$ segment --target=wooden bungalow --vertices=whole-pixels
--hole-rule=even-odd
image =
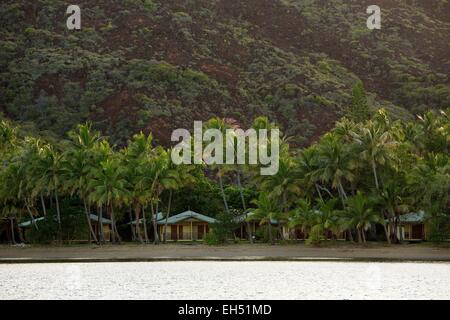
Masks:
[[[104,238],[107,241],[109,241],[111,237],[111,229],[112,221],[109,219],[102,217],[102,222]],[[100,234],[100,226],[99,219],[98,215],[90,214],[91,223],[95,234],[98,235]],[[90,232],[89,234],[89,238],[91,236]]]
[[[111,227],[112,221],[109,219],[102,217],[103,234],[106,241],[110,240],[111,231]],[[98,235],[100,231],[100,225],[98,215],[90,214],[91,223],[93,228],[94,232]],[[28,220],[23,222],[18,225],[22,232],[23,235],[25,230],[33,226],[33,220]],[[89,231],[86,235],[86,239],[71,239],[74,241],[90,241],[91,235]],[[41,217],[34,219],[34,223],[36,223],[38,227],[40,223],[46,219],[46,217]]]
[[[179,214],[169,217],[167,221],[167,227],[165,237],[168,241],[192,241],[203,240],[204,236],[210,231],[210,225],[216,222],[216,219],[189,210]],[[166,219],[164,218],[157,221],[158,225],[158,230],[160,238],[163,239],[164,227],[166,223]]]
[[[415,213],[410,213],[403,215],[399,216],[399,225],[396,230],[398,238],[403,241],[421,241],[426,240],[427,236],[428,236],[430,227],[425,218],[425,213],[422,211]],[[391,227],[388,223],[388,231],[390,234]]]
[[[253,212],[248,212],[250,213],[245,213],[234,218],[234,223],[235,221],[238,225],[239,223],[239,228],[235,230],[234,234],[236,238],[238,238],[242,240],[248,240],[249,234],[249,230],[254,239],[257,232],[261,227],[260,222],[258,219],[252,219]],[[278,221],[274,220],[272,220],[272,225],[276,226],[277,224],[278,226]]]

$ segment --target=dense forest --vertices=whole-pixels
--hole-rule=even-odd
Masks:
[[[401,241],[394,230],[404,213],[423,211],[431,228],[428,240],[439,241],[449,238],[450,224],[450,42],[450,2],[445,0],[428,1],[286,0],[118,0],[78,1],[82,14],[82,30],[69,31],[66,26],[67,1],[53,0],[20,1],[4,0],[0,4],[0,143],[0,217],[14,228],[20,221],[31,220],[33,227],[28,230],[27,240],[33,242],[64,241],[88,234],[95,242],[104,243],[103,235],[93,231],[89,217],[91,213],[112,220],[111,241],[122,242],[122,225],[144,218],[143,228],[131,226],[134,241],[148,242],[158,211],[168,215],[190,209],[219,218],[220,224],[208,238],[213,244],[229,239],[233,228],[232,218],[251,211],[263,227],[258,239],[273,241],[280,236],[280,224],[302,229],[312,243],[321,242],[324,232],[345,233],[347,240],[365,243],[376,224],[385,231],[380,240],[395,243]],[[258,166],[175,166],[170,159],[170,135],[175,128],[192,128],[194,120],[203,120],[206,128],[280,129],[283,134],[279,172],[273,176],[260,176]],[[368,30],[366,24],[368,3],[381,5],[383,16],[381,30]],[[54,217],[38,224],[34,220],[46,216]]]

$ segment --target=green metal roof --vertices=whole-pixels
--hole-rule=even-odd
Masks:
[[[90,219],[93,221],[99,222],[97,221],[99,221],[99,217],[97,215],[91,214],[90,215]],[[112,224],[112,221],[109,219],[102,217],[102,220],[101,220],[103,224]]]
[[[233,219],[236,223],[241,223],[245,222],[247,218],[248,218],[255,214],[252,212],[247,212],[249,213],[245,213],[238,216]],[[279,221],[275,219],[271,219],[271,223],[272,225],[276,225],[279,224]],[[250,219],[250,221],[256,221],[259,219]]]
[[[421,211],[420,211],[416,213],[410,213],[403,215],[400,216],[400,221],[403,222],[416,223],[420,222],[424,222],[425,218],[425,212]]]
[[[24,228],[32,226],[33,223],[32,220],[28,220],[23,222],[18,225],[19,227]],[[97,222],[99,221],[99,217],[97,215],[91,214],[90,215],[90,219],[93,221]],[[113,222],[109,219],[102,217],[102,223],[111,225],[112,223]],[[47,218],[45,217],[41,217],[34,219],[35,222],[39,222],[44,220]]]
[[[170,217],[169,218],[167,222],[169,224],[177,224],[177,223],[191,218],[199,220],[205,222],[209,223],[213,223],[217,222],[217,220],[213,218],[189,210]],[[162,225],[166,223],[166,219],[162,219],[157,222],[157,223]]]
[[[18,226],[23,228],[31,226],[33,224],[32,220],[28,220],[28,221],[23,222],[19,224],[18,225]],[[34,219],[35,222],[37,222],[45,220],[45,217],[42,217]]]
[[[165,219],[165,214],[161,212],[159,212],[156,217],[157,222],[158,221],[164,219]],[[132,220],[134,221],[127,223],[128,225],[132,224],[134,225],[136,224],[136,220]],[[152,223],[152,220],[151,219],[147,219],[147,224]],[[144,220],[142,217],[139,221],[140,224],[142,224]]]

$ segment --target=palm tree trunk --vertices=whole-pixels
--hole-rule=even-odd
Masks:
[[[111,206],[107,204],[106,205],[107,215],[108,215],[111,221],[111,228],[110,232],[111,236],[111,241],[114,245],[116,241],[115,233],[114,222],[114,217],[112,212],[111,211]]]
[[[319,197],[322,202],[324,201],[322,194],[318,185],[316,184],[315,183],[316,190],[318,193]]]
[[[348,228],[347,233],[349,237],[349,239],[353,244],[354,241],[351,229],[349,229]]]
[[[361,243],[362,241],[361,233],[360,228],[355,229],[357,230],[357,235],[358,243]]]
[[[41,204],[43,211],[44,216],[48,215],[47,214],[46,207],[43,195],[41,194],[40,196]]]
[[[140,206],[138,205],[136,205],[134,210],[135,212],[135,232],[137,236],[138,241],[142,244],[144,242],[141,235],[140,220]]]
[[[133,242],[136,241],[136,234],[135,229],[133,225],[132,213],[132,209],[130,205],[129,210],[129,212],[128,210],[130,224],[132,236],[132,240]]]
[[[244,212],[245,214],[246,212],[246,205],[244,196],[243,192],[243,188],[241,182],[240,175],[240,171],[238,170],[236,175],[237,177],[237,183],[239,188],[240,194],[241,199]],[[249,221],[248,222],[246,218],[246,223],[247,235],[250,243],[253,244],[253,237]]]
[[[103,222],[103,206],[100,206],[99,209],[99,236],[100,244],[103,244],[105,241],[104,237]]]
[[[143,206],[142,205],[143,221],[144,229],[144,233],[145,243],[149,244],[148,232],[147,227],[147,223],[145,211],[145,207]],[[140,221],[138,221],[139,226],[140,228]]]
[[[383,223],[383,228],[385,233],[386,239],[386,240],[390,246],[391,243],[390,236],[388,230],[386,226],[386,223]],[[383,218],[384,220],[384,217]]]
[[[96,243],[98,243],[98,241],[94,231],[92,225],[90,217],[90,213],[87,206],[86,201],[83,197],[83,200],[85,212],[86,217],[90,233],[90,234],[95,242]]]
[[[220,171],[218,175],[219,180],[219,184],[221,193],[223,200],[226,213],[230,214],[230,213],[226,197],[224,190],[223,184],[222,177],[220,173]]]
[[[36,230],[40,230],[39,229],[33,215],[29,206],[28,205],[27,203],[26,208],[28,213],[29,213],[32,223]]]
[[[122,239],[119,232],[117,228],[117,224],[115,221],[114,225],[115,233],[117,240],[119,243],[120,245],[122,241]]]
[[[375,161],[372,160],[372,169],[374,177],[376,189],[378,190],[379,188],[379,184],[377,172],[376,168],[376,164]]]
[[[61,227],[61,218],[60,207],[59,202],[58,193],[55,189],[55,197],[56,205],[57,215],[57,219],[59,226],[60,229]]]
[[[16,215],[14,221],[16,222],[17,230],[18,230],[18,234],[20,242],[20,243],[24,243],[25,242],[24,237],[22,233],[22,231],[19,226],[18,223]]]
[[[12,244],[16,244],[15,238],[14,223],[14,218],[12,217],[10,217],[10,222],[11,236],[11,240]]]
[[[151,202],[151,206],[152,220],[154,232],[154,243],[155,245],[159,244],[159,237],[158,233],[157,226],[156,216],[154,210],[153,202]]]
[[[58,230],[58,239],[61,244],[62,240],[62,235],[61,218],[60,207],[59,202],[58,193],[55,187],[55,198],[57,214]]]
[[[114,230],[113,236],[114,240],[114,243],[119,242],[120,245],[121,239],[117,229],[116,224],[114,213],[114,210],[112,202],[111,204],[111,208],[110,210],[111,216],[112,230]]]
[[[361,229],[361,233],[363,242],[365,245],[366,241],[366,238],[364,229]]]
[[[345,200],[347,200],[347,195],[344,188],[343,189],[342,183],[343,182],[339,181],[339,188],[342,195]]]
[[[168,223],[168,219],[170,214],[171,209],[172,195],[173,191],[171,188],[169,192],[168,208],[167,210],[165,223],[163,233],[163,243],[166,243],[166,235]]]
[[[269,237],[269,241],[272,245],[274,244],[272,232],[272,226],[270,221],[269,220],[268,227]]]

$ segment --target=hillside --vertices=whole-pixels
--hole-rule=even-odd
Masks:
[[[77,1],[82,10],[82,31],[68,31],[66,27],[66,1],[54,0],[17,1],[3,0],[0,5],[1,26],[0,37],[0,112],[30,130],[61,137],[77,123],[90,120],[117,144],[124,144],[132,133],[151,130],[160,142],[167,143],[172,130],[179,127],[191,128],[194,120],[205,120],[213,116],[230,118],[245,127],[257,116],[266,115],[279,123],[287,134],[293,136],[298,145],[307,144],[329,129],[344,112],[350,101],[351,89],[359,78],[363,81],[373,107],[385,106],[396,116],[403,117],[432,108],[436,109],[450,107],[450,0],[412,1],[376,0],[370,1],[348,0],[325,1],[321,0],[119,0]],[[382,30],[369,31],[366,26],[366,7],[377,3],[382,9]]]

